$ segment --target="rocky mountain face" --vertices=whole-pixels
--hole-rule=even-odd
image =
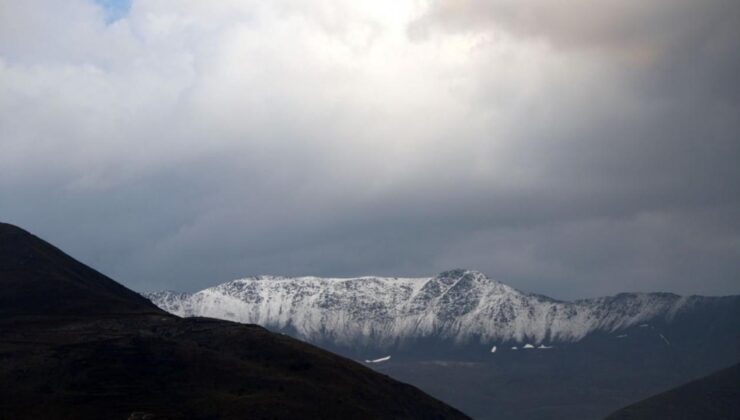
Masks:
[[[697,296],[685,297],[667,293],[625,294],[602,298],[565,302],[538,295],[524,293],[473,270],[452,270],[430,278],[395,278],[365,277],[340,279],[309,277],[292,278],[263,276],[239,279],[191,294],[171,292],[160,292],[147,295],[159,308],[180,316],[204,316],[262,325],[280,331],[288,331],[299,337],[315,343],[327,343],[348,348],[374,348],[380,351],[430,338],[460,345],[479,344],[487,346],[518,345],[548,346],[576,342],[595,332],[614,333],[645,323],[669,324],[678,316],[689,313],[700,307],[716,305],[718,299]]]
[[[360,361],[381,372],[414,385],[480,419],[600,419],[619,408],[740,361],[740,297],[679,296],[667,293],[624,293],[613,296],[566,302],[520,291],[472,270],[451,270],[430,278],[392,278],[370,277],[342,279],[309,277],[292,278],[263,276],[235,280],[191,294],[163,292],[147,295],[157,306],[180,316],[203,316],[256,324],[309,341]]]

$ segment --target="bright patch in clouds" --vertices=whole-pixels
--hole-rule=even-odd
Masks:
[[[113,22],[124,17],[128,12],[131,6],[131,0],[95,0],[98,4],[104,8],[106,12],[106,20],[109,22]]]
[[[3,4],[0,25],[0,216],[58,242],[86,261],[138,289],[194,289],[247,274],[390,275],[429,275],[458,265],[478,269],[521,288],[566,297],[630,290],[669,290],[688,293],[737,293],[740,230],[735,217],[740,207],[733,186],[740,182],[733,157],[738,155],[737,27],[735,7],[719,1],[673,8],[661,1],[610,7],[595,22],[570,16],[589,7],[580,1],[519,5],[502,2],[285,0],[271,1],[35,1]],[[679,25],[666,26],[665,8]]]

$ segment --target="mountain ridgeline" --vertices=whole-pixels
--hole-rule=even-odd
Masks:
[[[172,292],[159,292],[146,295],[160,308],[180,316],[205,316],[261,325],[275,330],[287,332],[308,341],[343,349],[345,353],[403,351],[430,340],[445,343],[450,347],[509,350],[529,344],[543,348],[576,343],[595,334],[613,335],[622,339],[623,332],[635,327],[652,329],[655,340],[669,347],[672,339],[684,340],[687,331],[673,331],[671,325],[678,324],[699,335],[706,334],[701,325],[684,325],[696,318],[737,316],[740,297],[686,297],[668,293],[626,293],[608,297],[565,302],[539,295],[524,293],[473,270],[451,270],[430,278],[397,278],[365,277],[341,279],[310,277],[293,278],[262,276],[235,280],[191,294]]]
[[[204,316],[260,325],[308,341],[357,360],[367,361],[374,369],[412,384],[480,419],[551,419],[564,418],[599,419],[622,407],[740,361],[740,296],[715,297],[683,296],[667,293],[624,293],[613,296],[565,302],[517,290],[474,270],[451,270],[429,278],[386,278],[380,277],[338,278],[258,276],[235,280],[194,293],[160,292],[145,295],[164,310],[182,316]]]

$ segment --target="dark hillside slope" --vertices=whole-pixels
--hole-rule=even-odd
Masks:
[[[57,248],[35,236],[13,225],[0,222],[0,316],[5,317],[15,316],[52,315],[83,316],[119,313],[163,313],[146,299],[98,272],[73,259]]]
[[[637,420],[660,419],[683,420],[721,419],[734,420],[740,419],[740,363],[710,375],[665,392],[624,408],[609,416],[607,420]]]
[[[42,240],[14,226],[0,223],[0,419],[79,419],[182,418],[210,419],[221,418],[399,418],[458,419],[467,416],[408,385],[396,381],[353,362],[297,340],[254,326],[202,318],[181,319],[163,312],[135,293],[73,259]]]

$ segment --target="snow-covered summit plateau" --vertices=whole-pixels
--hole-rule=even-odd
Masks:
[[[361,346],[388,347],[410,340],[429,338],[451,340],[457,343],[480,342],[531,342],[536,344],[560,342],[575,342],[595,331],[611,333],[649,321],[669,322],[678,314],[707,298],[695,296],[685,297],[667,293],[623,294],[607,297],[565,302],[539,295],[524,293],[475,271],[458,269],[445,272],[430,278],[394,278],[374,277],[340,278],[256,276],[232,281],[191,294],[164,291],[146,295],[158,306],[178,316],[203,316],[257,324],[274,329],[286,331],[312,342],[329,342],[343,346]]]

